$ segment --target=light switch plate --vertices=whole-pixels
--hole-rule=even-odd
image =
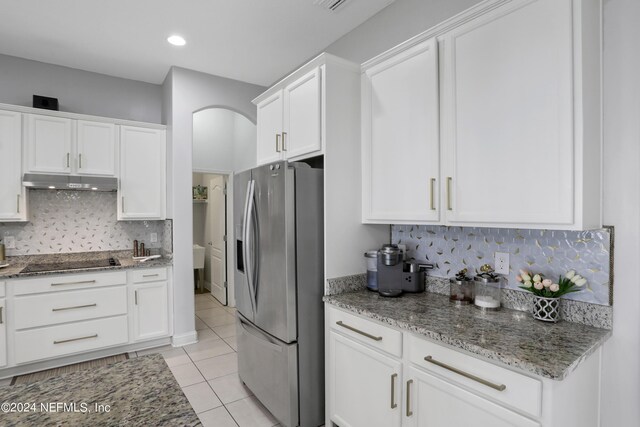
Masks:
[[[157,233],[150,233],[150,242],[152,243],[156,243],[158,238]]]
[[[509,273],[509,253],[499,252],[495,252],[495,257],[494,261],[495,267],[495,272],[499,274],[508,275]]]

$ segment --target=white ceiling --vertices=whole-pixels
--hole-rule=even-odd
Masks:
[[[1,0],[0,53],[116,76],[155,83],[161,83],[172,65],[262,85],[269,85],[381,10],[394,0],[350,0],[337,12],[328,11],[314,4],[314,0],[109,0]],[[170,34],[180,34],[188,41],[185,47],[173,47],[165,41]]]

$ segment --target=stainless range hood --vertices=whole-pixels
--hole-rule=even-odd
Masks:
[[[63,175],[43,174],[25,173],[23,179],[23,185],[28,188],[41,189],[76,190],[81,190],[111,192],[117,191],[118,183],[117,178],[111,177],[80,176],[76,175]]]

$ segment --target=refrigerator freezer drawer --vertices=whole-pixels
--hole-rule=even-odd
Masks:
[[[298,426],[298,412],[297,343],[289,344],[282,342],[258,329],[238,313],[236,319],[238,355],[238,367],[240,378],[269,411],[285,426]]]

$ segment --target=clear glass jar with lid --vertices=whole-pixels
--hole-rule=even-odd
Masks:
[[[451,302],[457,305],[466,305],[474,303],[474,283],[471,278],[467,276],[467,269],[463,269],[457,273],[455,277],[449,279],[450,285],[450,302]]]
[[[480,309],[490,311],[499,310],[501,305],[501,286],[502,282],[500,277],[495,274],[493,270],[487,263],[480,268],[480,274],[476,275],[474,279],[474,291],[475,295],[474,302],[475,306]]]

